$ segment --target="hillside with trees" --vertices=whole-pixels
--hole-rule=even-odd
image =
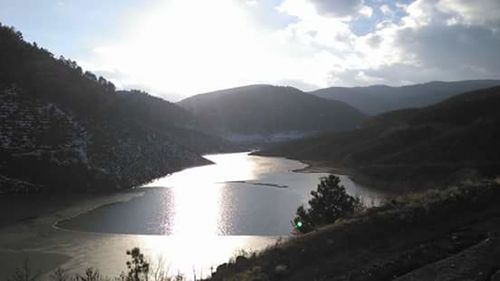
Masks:
[[[500,85],[500,80],[465,80],[467,81],[445,82],[437,81],[420,84],[394,87],[383,85],[378,85],[363,87],[333,87],[317,90],[310,93],[323,98],[342,101],[368,114],[373,115],[395,110],[410,108],[417,108],[431,105],[442,101],[446,99],[466,92],[493,87]]]
[[[174,104],[138,91],[117,92],[114,85],[104,78],[82,70],[75,62],[62,57],[57,59],[47,50],[24,41],[21,33],[9,27],[0,25],[0,192],[30,192],[36,190],[97,190],[127,188],[145,183],[153,179],[186,167],[210,163],[201,157],[201,153],[233,149],[229,144],[219,138],[198,132],[196,119],[188,112]]]
[[[366,117],[356,109],[342,102],[323,99],[303,92],[291,87],[282,87],[266,85],[252,85],[243,87],[224,90],[198,95],[182,100],[178,104],[192,113],[201,120],[206,128],[210,128],[214,132],[232,141],[243,143],[261,143],[281,141],[325,131],[343,131],[353,129]]]
[[[442,181],[469,178],[494,177],[500,174],[500,149],[498,145],[500,141],[500,86],[487,89],[471,92],[454,97],[435,105],[419,109],[411,109],[391,112],[370,118],[358,129],[351,132],[328,134],[275,146],[258,153],[264,155],[284,156],[296,159],[328,162],[330,166],[348,169],[354,172],[358,179],[365,177],[374,180],[382,179],[410,183],[414,185],[431,180]]]

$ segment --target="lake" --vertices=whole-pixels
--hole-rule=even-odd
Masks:
[[[302,162],[280,158],[252,156],[247,153],[205,155],[215,164],[187,169],[156,180],[137,190],[141,192],[125,201],[111,202],[69,219],[63,215],[56,225],[34,239],[12,239],[16,247],[9,247],[3,251],[24,251],[29,254],[63,255],[70,258],[58,264],[73,271],[81,272],[84,267],[98,267],[104,275],[116,275],[125,268],[126,250],[136,246],[141,248],[154,263],[158,261],[173,274],[182,273],[190,278],[210,275],[210,271],[242,250],[249,251],[259,250],[274,244],[279,237],[289,236],[292,230],[291,221],[298,206],[308,201],[310,191],[316,188],[319,178],[327,174],[317,173],[302,173],[293,171],[306,167]],[[385,198],[384,194],[355,184],[347,176],[339,176],[348,193],[360,197],[366,205],[378,204]]]

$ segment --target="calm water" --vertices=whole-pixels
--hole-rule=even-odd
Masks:
[[[216,164],[188,169],[157,180],[142,188],[145,194],[129,201],[107,205],[58,224],[57,228],[34,240],[17,242],[26,249],[71,256],[63,266],[78,271],[89,266],[101,268],[104,274],[114,275],[124,270],[125,250],[138,245],[153,260],[162,259],[162,263],[173,273],[180,272],[192,278],[194,270],[198,276],[210,274],[210,268],[226,261],[240,250],[258,250],[274,243],[278,237],[290,235],[291,221],[298,206],[307,202],[310,190],[315,189],[320,177],[326,175],[317,173],[296,173],[292,170],[303,168],[305,164],[287,159],[251,156],[246,153],[206,155]],[[363,199],[366,204],[378,204],[384,195],[356,185],[346,177],[340,177],[348,192]]]
[[[245,235],[278,236],[289,235],[292,229],[290,222],[298,206],[307,202],[311,190],[316,188],[319,178],[327,175],[318,173],[297,173],[292,170],[303,168],[304,164],[296,161],[278,158],[251,156],[246,153],[209,155],[205,156],[215,164],[185,170],[157,180],[144,187],[145,195],[127,202],[103,207],[60,225],[65,228],[84,231],[113,233],[170,235],[186,236],[193,235],[207,236],[212,235]],[[367,204],[376,204],[381,200],[382,195],[356,185],[346,177],[341,178],[348,192],[364,199]]]

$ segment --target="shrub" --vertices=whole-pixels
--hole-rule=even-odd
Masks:
[[[98,270],[91,268],[87,268],[84,274],[85,275],[77,275],[75,279],[77,281],[102,281],[103,279],[100,274]]]
[[[39,274],[34,274],[30,266],[29,261],[30,260],[26,259],[23,264],[23,267],[19,268],[17,268],[14,274],[11,279],[7,279],[10,281],[34,281],[38,280]]]
[[[308,202],[310,207],[307,209],[303,206],[299,207],[296,212],[296,216],[293,221],[293,224],[296,230],[301,233],[306,233],[311,231],[320,226],[333,223],[340,218],[350,215],[360,209],[362,205],[359,199],[347,194],[344,186],[340,185],[340,178],[333,175],[328,175],[330,176],[321,178],[316,191],[311,191],[312,198]]]
[[[187,280],[182,274],[178,274],[172,277],[168,276],[167,272],[163,269],[164,265],[161,259],[156,267],[151,268],[150,264],[141,252],[139,248],[136,247],[126,252],[130,259],[126,262],[127,268],[127,273],[123,272],[118,276],[112,278],[103,276],[100,274],[99,270],[92,268],[87,268],[83,274],[69,274],[68,271],[62,268],[58,268],[49,275],[49,280],[54,281],[149,281],[183,281]],[[7,281],[40,281],[39,274],[34,274],[31,268],[28,260],[26,260],[21,268],[17,268],[15,274]]]
[[[127,281],[137,281],[148,280],[149,268],[149,263],[145,260],[144,256],[140,251],[140,249],[136,247],[131,250],[125,253],[130,256],[130,261],[127,261],[127,267],[129,271]]]

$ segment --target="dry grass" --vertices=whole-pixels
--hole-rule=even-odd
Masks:
[[[428,264],[447,257],[479,242],[493,232],[500,231],[500,226],[496,220],[500,215],[500,207],[497,203],[500,198],[500,187],[491,182],[456,186],[441,190],[431,190],[421,193],[415,193],[402,196],[388,202],[383,206],[369,209],[348,219],[341,220],[311,233],[283,241],[278,245],[271,247],[245,262],[227,264],[219,268],[211,280],[345,280],[387,280]]]

